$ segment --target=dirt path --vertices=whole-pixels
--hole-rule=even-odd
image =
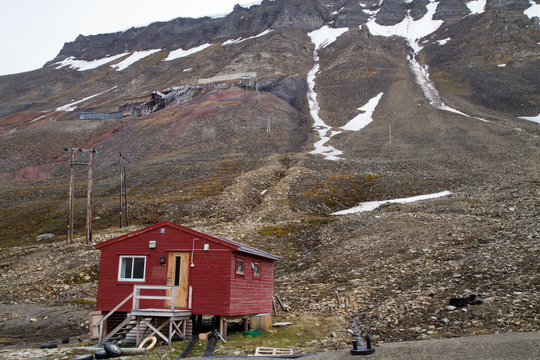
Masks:
[[[10,305],[0,304],[0,348],[4,346],[25,346],[38,343],[45,341],[55,341],[59,343],[62,337],[76,337],[88,335],[88,328],[89,310],[73,308],[69,306],[61,307],[50,307],[26,304],[18,305]]]

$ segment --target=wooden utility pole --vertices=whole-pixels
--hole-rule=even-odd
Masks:
[[[89,154],[88,166],[89,166],[88,170],[87,193],[87,206],[86,229],[86,242],[88,243],[92,241],[92,224],[91,226],[92,218],[91,196],[92,194],[92,159],[93,151],[90,151]]]
[[[119,216],[120,214],[119,223],[119,227],[122,228],[122,223],[123,215],[122,217],[123,207],[123,193],[124,173],[122,161],[122,156],[120,152],[120,162],[119,166],[120,170],[120,186],[119,201],[120,199],[119,206]]]
[[[86,242],[92,242],[92,229],[91,225],[92,217],[91,203],[92,189],[92,161],[93,155],[98,153],[93,149],[69,148],[64,148],[64,150],[70,153],[70,179],[69,188],[68,211],[68,232],[66,242],[67,243],[73,242],[74,226],[74,166],[77,165],[81,165],[88,166],[87,200],[86,232]],[[88,153],[88,161],[75,161],[75,152],[79,152],[83,154]]]
[[[119,225],[121,229],[123,225],[123,218],[125,221],[125,225],[129,227],[128,216],[128,211],[127,188],[127,184],[126,163],[131,163],[131,161],[124,155],[120,151],[120,162],[117,164],[110,164],[113,165],[120,165],[120,182],[119,205],[119,216],[120,214]]]
[[[74,197],[74,167],[75,153],[70,149],[64,149],[70,153],[70,178],[69,187],[68,210],[68,231],[67,236],[66,243],[69,243],[73,241],[73,219]]]

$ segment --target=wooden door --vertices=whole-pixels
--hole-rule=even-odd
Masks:
[[[175,297],[175,308],[187,308],[188,304],[188,289],[189,261],[189,252],[171,252],[168,254],[167,271],[167,285],[172,286],[177,286]],[[171,307],[171,302],[167,301],[166,307]],[[171,296],[171,291],[167,290],[167,296]]]

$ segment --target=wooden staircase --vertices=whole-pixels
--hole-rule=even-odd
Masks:
[[[119,345],[131,345],[136,344],[137,340],[137,322],[136,318],[129,313],[127,317],[131,319],[125,326],[119,330],[112,336],[107,341],[115,343]],[[147,337],[151,331],[149,327],[144,323],[140,323],[140,333],[143,339]]]
[[[177,289],[175,286],[153,286],[135,285],[133,292],[102,318],[98,324],[99,330],[99,346],[106,342],[113,342],[119,344],[135,344],[136,347],[147,337],[155,335],[158,339],[167,343],[170,345],[174,337],[184,339],[191,336],[192,328],[191,319],[191,311],[175,309],[174,302],[174,295]],[[139,299],[165,300],[172,305],[165,309],[139,309]],[[170,296],[159,296],[141,295],[141,290],[170,290]],[[133,298],[132,312],[126,314],[117,312],[124,304]],[[105,328],[108,320],[116,326],[105,335]]]

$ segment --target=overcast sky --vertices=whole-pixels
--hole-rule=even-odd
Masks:
[[[168,20],[179,17],[223,16],[231,11],[236,3],[246,7],[261,3],[261,1],[247,0],[161,0],[157,1],[129,0],[18,0],[12,1],[3,0],[0,15],[0,75],[23,72],[39,68],[58,54],[65,42],[71,42],[80,34],[87,35],[114,32],[148,24],[152,22]]]

